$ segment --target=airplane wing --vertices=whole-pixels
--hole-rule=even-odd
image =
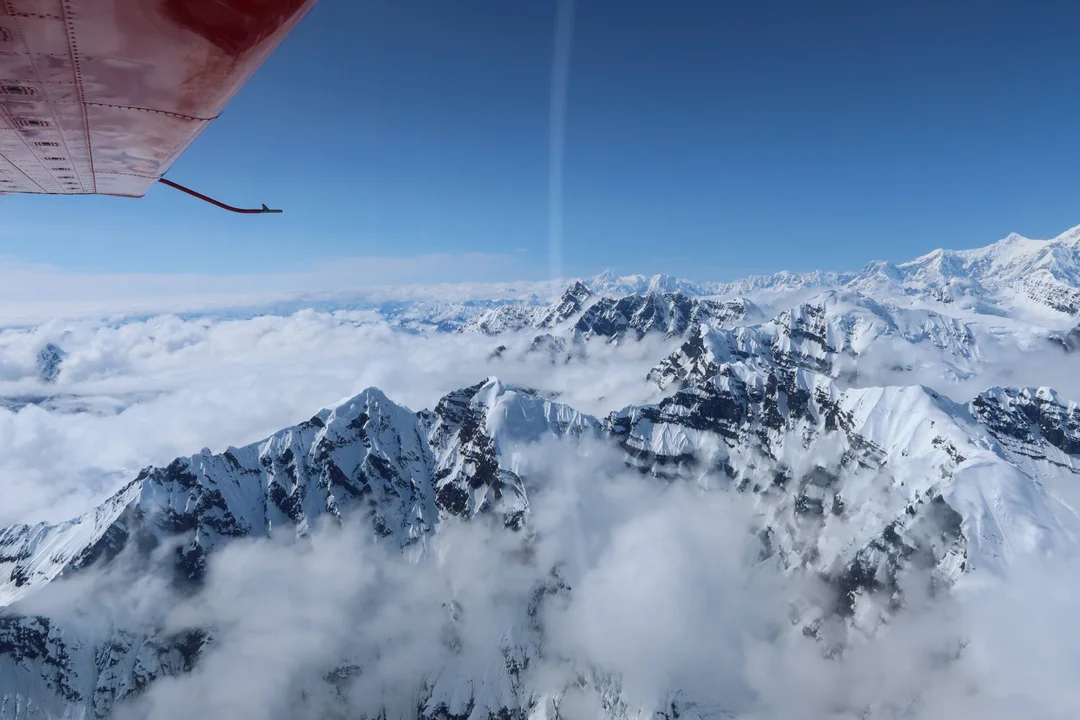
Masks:
[[[0,193],[97,194],[142,197],[225,105],[314,4],[316,0],[0,0]]]

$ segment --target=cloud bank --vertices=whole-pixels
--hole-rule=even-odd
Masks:
[[[448,715],[520,702],[539,717],[664,716],[790,720],[795,718],[940,720],[963,717],[1065,720],[1080,706],[1074,679],[1080,664],[1080,630],[1075,622],[1076,559],[1064,558],[1032,563],[1014,578],[977,578],[944,598],[917,597],[876,636],[857,641],[840,656],[827,657],[818,643],[791,629],[789,603],[814,596],[813,579],[782,573],[774,563],[755,563],[754,506],[747,498],[684,484],[663,485],[626,470],[618,454],[605,445],[550,441],[521,458],[533,486],[530,532],[512,533],[482,520],[447,524],[416,559],[376,542],[358,524],[322,525],[305,537],[236,541],[212,558],[207,585],[197,596],[176,595],[160,577],[132,586],[121,570],[50,586],[25,608],[62,617],[124,617],[157,624],[170,632],[213,626],[213,640],[192,672],[157,682],[116,715],[124,720],[167,720],[203,715],[237,718],[344,717],[412,718],[423,703],[445,702]],[[537,627],[543,627],[543,646],[534,645]]]
[[[0,263],[0,326],[44,324],[56,318],[95,318],[244,309],[254,311],[282,302],[334,300],[345,304],[429,300],[458,301],[501,298],[528,299],[534,292],[545,299],[562,288],[564,281],[540,279],[514,254],[437,253],[407,257],[376,257],[346,258],[274,274],[152,273],[88,273],[41,265]],[[532,278],[516,282],[500,281],[505,277]]]

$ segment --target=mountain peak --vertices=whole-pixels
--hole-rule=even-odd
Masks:
[[[1062,233],[1053,240],[1069,243],[1075,243],[1080,242],[1080,224]]]
[[[569,286],[563,294],[564,299],[568,298],[582,300],[591,296],[593,292],[585,282],[581,280],[577,280]]]
[[[58,346],[52,343],[48,343],[39,352],[36,359],[36,366],[39,378],[44,382],[49,383],[55,382],[60,373],[61,367],[67,353]]]
[[[882,275],[894,280],[903,280],[902,272],[892,262],[886,261],[871,261],[862,270],[861,275],[865,276],[874,275]]]
[[[565,291],[560,299],[555,305],[548,308],[540,318],[537,324],[539,328],[551,328],[563,322],[569,318],[579,313],[594,294],[593,290],[583,281],[577,280]]]
[[[368,387],[356,395],[338,403],[332,409],[320,411],[320,414],[331,415],[340,418],[359,408],[363,411],[372,406],[384,406],[392,403],[387,397],[383,391],[375,387]]]
[[[678,292],[690,296],[699,296],[715,294],[716,284],[700,284],[671,275],[659,274],[649,276],[640,274],[618,276],[612,270],[606,270],[586,281],[587,286],[596,294],[607,297],[619,297],[652,293]]]
[[[591,278],[591,282],[600,285],[617,282],[618,278],[617,274],[612,269],[605,269]]]

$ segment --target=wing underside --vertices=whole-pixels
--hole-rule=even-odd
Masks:
[[[0,193],[101,194],[140,197],[157,181],[305,14],[316,0],[0,0]]]

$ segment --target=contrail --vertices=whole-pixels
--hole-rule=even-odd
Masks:
[[[563,185],[568,89],[576,4],[576,0],[556,0],[551,96],[549,114],[549,258],[551,280],[557,281],[563,278]],[[572,529],[575,535],[574,551],[576,566],[567,578],[573,586],[584,574],[588,565],[585,549],[585,541],[580,515],[582,499],[579,488],[574,487],[574,498],[570,510]],[[573,485],[583,480],[574,473],[568,473],[568,482]]]
[[[576,0],[556,0],[556,10],[551,95],[549,119],[549,257],[551,277],[555,280],[562,277],[563,213],[563,183],[568,85],[573,37]]]

